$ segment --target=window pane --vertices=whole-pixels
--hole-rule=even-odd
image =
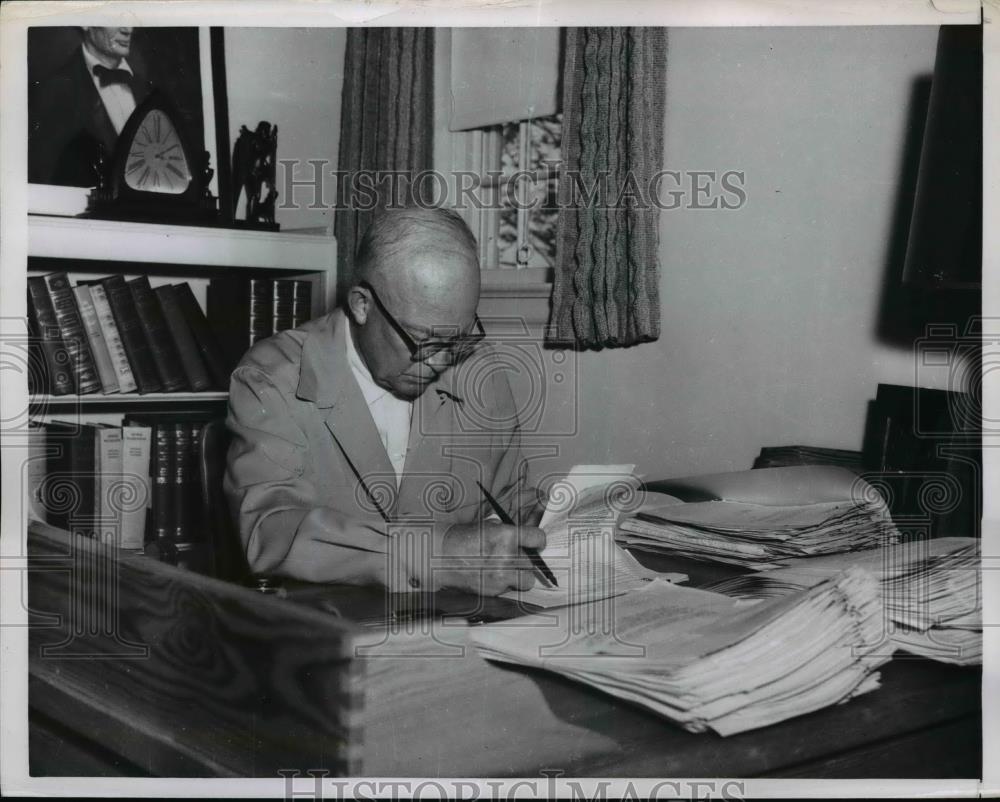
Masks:
[[[534,267],[546,267],[554,265],[557,211],[555,207],[556,189],[555,175],[561,155],[561,113],[550,117],[532,120],[528,127],[529,135],[528,162],[523,168],[531,172],[535,179],[534,183],[523,179],[517,182],[517,188],[505,188],[501,194],[503,205],[500,212],[498,245],[500,250],[499,260],[502,265],[517,266],[519,246],[517,231],[517,208],[511,204],[511,193],[517,190],[522,205],[532,200],[535,205],[528,211],[528,246],[527,263],[521,266]],[[501,171],[506,176],[510,176],[522,169],[520,162],[520,123],[510,123],[502,126]]]

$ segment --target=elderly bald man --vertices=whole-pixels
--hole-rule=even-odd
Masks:
[[[536,581],[522,547],[543,548],[544,532],[531,525],[540,513],[531,490],[525,486],[515,401],[503,370],[497,370],[476,311],[481,290],[476,242],[459,215],[443,209],[388,210],[377,217],[360,242],[345,308],[255,344],[232,374],[227,424],[233,435],[224,487],[253,571],[320,582],[380,583],[395,591],[451,587],[491,596],[510,588],[527,589]],[[504,526],[490,512],[479,483],[522,525]]]

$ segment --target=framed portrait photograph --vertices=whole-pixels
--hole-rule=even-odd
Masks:
[[[137,109],[153,94],[166,100],[175,111],[175,124],[200,159],[206,151],[210,167],[217,167],[216,101],[225,101],[225,90],[213,78],[213,60],[210,29],[195,27],[107,27],[33,26],[28,30],[28,171],[30,212],[45,214],[75,215],[85,212],[90,191],[111,168],[119,139]],[[212,175],[208,190],[217,195],[218,180]]]

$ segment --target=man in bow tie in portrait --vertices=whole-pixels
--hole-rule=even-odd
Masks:
[[[507,376],[492,352],[476,312],[481,292],[477,243],[465,222],[454,212],[436,208],[387,210],[377,216],[360,242],[344,308],[255,344],[232,373],[227,424],[233,435],[224,487],[252,571],[313,581],[384,585],[395,592],[455,588],[487,595],[531,587],[537,579],[523,548],[543,549],[544,533],[534,525],[542,515],[537,493],[526,487],[516,403]]]
[[[135,108],[147,97],[152,87],[149,81],[129,59],[133,35],[132,27],[83,27],[81,44],[64,64],[47,78],[30,87],[29,100],[29,182],[91,187],[97,183],[96,163],[103,147],[104,159],[110,161],[118,137]]]

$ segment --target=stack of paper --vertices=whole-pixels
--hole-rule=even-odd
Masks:
[[[642,587],[654,577],[676,582],[687,580],[687,574],[660,574],[647,569],[614,542],[616,525],[624,510],[638,498],[638,480],[633,475],[634,465],[577,465],[566,477],[551,488],[547,508],[539,524],[546,534],[546,548],[539,554],[557,578],[557,586],[538,576],[534,587],[528,591],[510,591],[501,595],[532,605],[548,608],[584,603],[623,594]]]
[[[962,665],[979,664],[982,660],[982,619],[981,610],[979,541],[974,538],[951,537],[909,542],[887,548],[793,561],[781,569],[734,578],[712,585],[712,590],[743,599],[769,599],[800,591],[852,567],[867,569],[879,578],[888,627],[886,635],[903,650],[935,660]]]
[[[797,557],[871,548],[895,541],[897,534],[884,503],[879,499],[866,496],[857,500],[829,501],[813,504],[781,506],[734,501],[708,501],[667,505],[643,510],[620,524],[619,542],[626,547],[657,552],[667,552],[691,559],[720,562],[760,570],[777,567],[782,561]]]
[[[875,576],[858,569],[851,569],[795,595],[750,605],[718,594],[654,581],[634,593],[584,608],[572,608],[483,626],[474,636],[475,644],[487,659],[547,669],[648,708],[695,732],[711,729],[724,736],[767,725],[831,705],[878,687],[876,668],[892,655],[880,641],[882,611]]]
[[[860,475],[864,471],[862,453],[857,451],[796,445],[779,447],[763,447],[752,465],[756,469],[775,467],[807,465],[838,465]]]

